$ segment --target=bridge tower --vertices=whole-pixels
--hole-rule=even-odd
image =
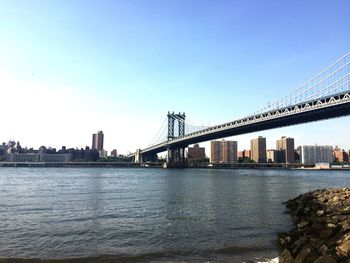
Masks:
[[[167,138],[168,142],[177,137],[181,137],[185,135],[185,117],[186,119],[185,113],[180,114],[182,113],[175,114],[174,112],[170,113],[169,111],[167,115],[168,119],[168,134]],[[185,147],[178,148],[176,149],[171,149],[168,145],[167,152],[167,163],[182,162],[184,162],[185,158]],[[175,136],[175,123],[177,123],[178,129],[178,136]]]

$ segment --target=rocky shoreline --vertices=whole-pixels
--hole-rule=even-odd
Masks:
[[[342,189],[330,189],[318,190],[301,195],[287,202],[286,205],[290,210],[294,227],[289,233],[284,233],[280,235],[279,240],[282,250],[279,260],[280,263],[302,263],[306,262],[325,263],[332,263],[341,262],[350,263],[350,188]]]

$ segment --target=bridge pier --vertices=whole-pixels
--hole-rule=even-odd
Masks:
[[[185,113],[179,113],[177,114],[168,112],[168,143],[177,137],[183,137],[185,134],[185,120],[186,116]],[[167,164],[172,164],[172,166],[175,164],[181,164],[185,163],[185,148],[187,147],[170,148],[168,144],[167,153]],[[178,124],[178,136],[175,136],[175,124],[176,120]]]
[[[180,147],[178,148],[172,148],[174,149],[168,148],[167,152],[168,152],[167,159],[168,160],[164,163],[163,168],[185,168],[189,166],[185,157],[185,151],[186,147]]]
[[[138,163],[143,162],[142,156],[142,152],[141,149],[137,149],[135,155],[135,163]]]

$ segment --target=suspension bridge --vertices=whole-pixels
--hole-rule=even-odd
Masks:
[[[181,163],[185,161],[185,148],[192,144],[238,135],[270,129],[339,117],[350,115],[350,52],[299,87],[280,99],[270,103],[265,107],[256,112],[245,117],[228,122],[213,126],[209,126],[197,125],[187,121],[185,113],[180,113],[168,112],[166,121],[163,123],[162,127],[150,145],[131,154],[128,156],[134,158],[135,162],[157,161],[157,153],[167,151],[167,163]]]

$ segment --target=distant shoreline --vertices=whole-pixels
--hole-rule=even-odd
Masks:
[[[136,163],[132,162],[65,162],[60,163],[54,162],[0,162],[0,168],[163,168],[163,163],[159,162]],[[350,171],[350,167],[319,168],[309,167],[305,168],[298,165],[272,164],[217,164],[213,165],[190,165],[187,167],[180,166],[178,169],[190,168],[197,169],[259,169],[266,170],[270,169],[277,170],[294,170],[317,171]]]
[[[107,168],[111,167],[122,168],[143,168],[147,167],[154,168],[161,168],[163,163],[144,163],[122,162],[0,162],[0,168],[9,168],[13,167],[16,168],[22,168],[20,167],[26,168],[30,167],[31,168],[71,168]]]

